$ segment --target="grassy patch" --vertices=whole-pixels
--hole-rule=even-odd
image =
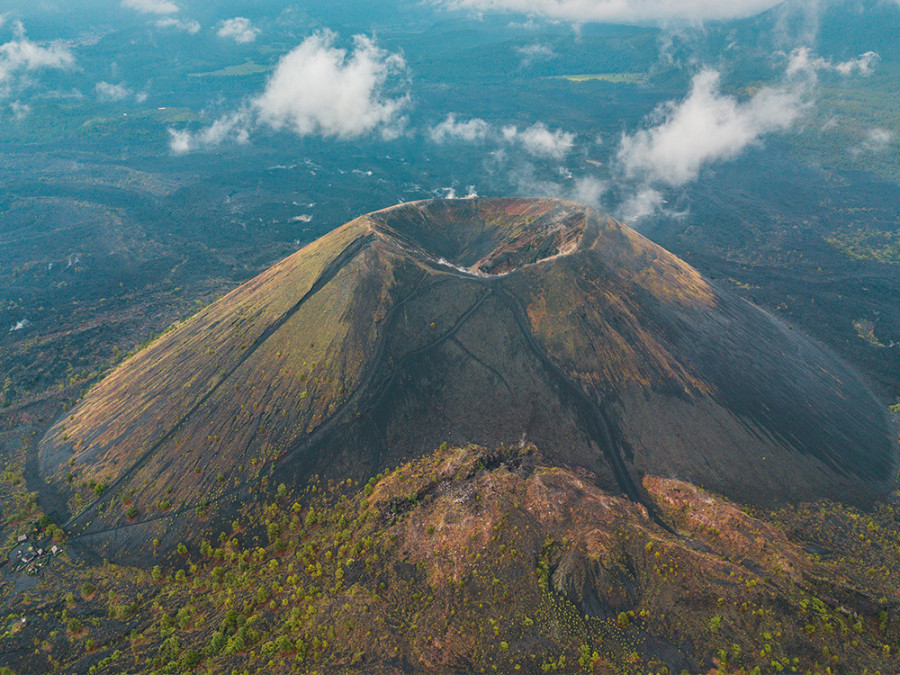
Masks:
[[[618,84],[629,84],[633,85],[642,83],[645,79],[644,73],[598,73],[596,74],[570,74],[558,76],[552,79],[564,79],[573,82],[599,81]]]
[[[269,65],[256,64],[253,60],[248,60],[244,63],[225,67],[215,71],[196,73],[189,74],[189,77],[240,77],[263,73],[271,71],[273,67]]]

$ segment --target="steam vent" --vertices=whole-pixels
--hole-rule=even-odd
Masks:
[[[66,476],[102,483],[106,491],[69,517],[69,529],[96,537],[111,552],[134,540],[166,536],[171,518],[193,517],[204,499],[212,513],[226,514],[237,503],[319,475],[324,479],[363,479],[448,443],[485,445],[534,443],[547,463],[589,470],[600,487],[646,503],[640,479],[646,474],[689,481],[745,503],[767,503],[826,497],[860,503],[885,495],[894,472],[895,450],[885,411],[854,371],[816,343],[756,307],[713,285],[687,264],[606,215],[574,203],[551,199],[431,200],[405,204],[357,218],[307,246],[166,333],[100,382],[40,443],[40,471],[63,503],[74,494]],[[138,507],[136,519],[109,505],[124,496]]]

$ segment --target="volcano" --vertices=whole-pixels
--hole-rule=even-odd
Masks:
[[[688,481],[745,503],[768,504],[825,497],[864,504],[889,492],[897,455],[886,412],[857,374],[822,346],[753,305],[714,285],[684,262],[601,212],[574,203],[542,199],[423,200],[364,215],[329,233],[170,330],[114,370],[46,434],[39,447],[41,477],[69,504],[68,528],[115,551],[129,543],[189,537],[196,514],[226,514],[241,501],[271,494],[279,484],[303,485],[312,477],[362,480],[446,444],[535,445],[549,464],[585,471],[600,488],[649,504],[642,481],[645,474]]]

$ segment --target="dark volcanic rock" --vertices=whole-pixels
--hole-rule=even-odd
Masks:
[[[93,478],[108,489],[69,524],[117,545],[179,531],[177,517],[191,518],[201,497],[210,500],[214,514],[248,495],[248,486],[304,481],[316,472],[328,478],[363,478],[448,442],[493,446],[530,441],[539,447],[548,462],[590,469],[602,486],[647,503],[640,479],[645,474],[677,477],[749,503],[828,497],[866,503],[889,491],[896,452],[884,410],[857,375],[828,351],[761,310],[712,285],[691,267],[626,227],[587,207],[553,200],[489,199],[414,202],[364,216],[323,237],[181,324],[118,368],[51,430],[41,445],[41,471],[53,488],[65,495],[69,470],[76,472],[75,485]],[[137,524],[125,523],[124,507],[107,507],[116,495],[129,495],[138,508]]]

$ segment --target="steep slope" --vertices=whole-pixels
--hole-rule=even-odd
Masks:
[[[889,490],[894,468],[894,447],[882,408],[855,374],[825,350],[758,309],[713,286],[689,266],[631,230],[586,207],[558,200],[421,201],[370,214],[344,225],[218,301],[123,364],[50,431],[40,446],[41,470],[54,489],[67,496],[75,517],[69,527],[116,547],[158,537],[171,544],[196,514],[228,513],[235,503],[283,482],[301,484],[316,472],[331,478],[364,478],[445,442],[486,444],[535,442],[551,463],[590,469],[601,487],[649,504],[640,478],[647,473],[689,480],[749,503],[825,496],[866,502]]]

